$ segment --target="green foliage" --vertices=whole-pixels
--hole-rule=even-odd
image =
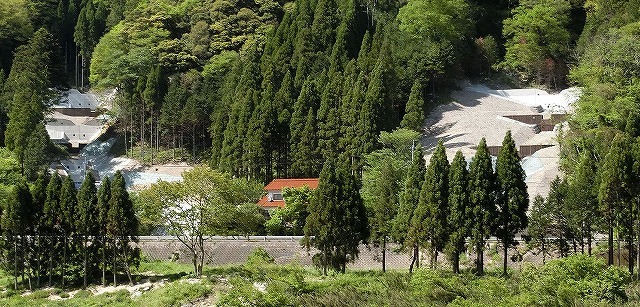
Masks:
[[[460,254],[464,251],[466,240],[470,233],[470,222],[473,218],[469,201],[468,186],[468,178],[467,163],[461,151],[457,151],[449,170],[448,204],[447,221],[449,234],[447,244],[447,251],[452,262],[454,273],[459,273],[459,262]]]
[[[422,244],[428,245],[431,251],[431,266],[435,266],[437,257],[437,253],[443,249],[448,236],[447,211],[448,207],[449,187],[449,164],[443,142],[440,139],[426,168],[425,177],[421,190],[418,206],[414,212],[414,217],[410,223],[421,226],[419,234],[422,238]]]
[[[308,207],[310,204],[314,195],[312,190],[306,186],[301,188],[283,188],[283,197],[286,203],[285,208],[277,208],[270,212],[270,218],[265,224],[268,233],[274,235],[295,235],[297,236],[304,235],[304,228],[306,219],[309,214]]]
[[[495,180],[491,158],[484,138],[482,138],[477,148],[476,154],[473,158],[469,167],[469,200],[474,218],[470,226],[471,228],[470,242],[475,248],[479,259],[476,262],[476,269],[478,275],[484,273],[482,256],[485,248],[484,243],[491,233],[495,215],[494,192]]]
[[[403,118],[401,123],[401,127],[418,131],[422,131],[422,127],[424,123],[425,114],[424,105],[424,101],[422,85],[419,80],[416,80],[413,85],[411,89],[411,93],[408,101],[405,108],[405,114]]]
[[[252,252],[248,257],[246,263],[249,266],[255,266],[268,264],[272,264],[276,261],[275,260],[271,255],[269,255],[267,251],[261,247],[255,248]]]
[[[259,186],[242,179],[233,179],[227,174],[201,165],[183,174],[183,181],[175,182],[160,181],[149,188],[140,192],[137,198],[140,202],[142,219],[149,221],[155,225],[164,227],[171,234],[179,237],[192,256],[195,274],[199,276],[202,272],[202,268],[204,260],[204,237],[211,235],[229,235],[254,233],[256,228],[264,224],[264,219],[255,204],[261,192]]]
[[[526,177],[525,173],[520,163],[520,159],[514,141],[511,136],[511,131],[507,131],[497,158],[496,167],[496,201],[498,208],[498,217],[496,221],[496,235],[502,242],[504,246],[503,265],[504,274],[507,274],[507,253],[508,247],[514,245],[515,234],[527,227],[527,214],[529,203],[529,198],[525,181]]]
[[[44,114],[47,110],[53,95],[49,87],[52,86],[50,69],[54,60],[52,53],[55,44],[54,39],[50,33],[44,29],[40,29],[33,36],[26,45],[21,46],[16,52],[11,72],[5,86],[5,94],[11,101],[5,106],[8,110],[8,122],[4,133],[6,147],[15,152],[24,173],[26,154],[34,154],[29,162],[36,163],[34,167],[39,168],[46,160],[46,156],[43,150],[48,144],[48,134],[43,134],[43,126],[38,129],[38,124],[44,123]],[[31,172],[30,176],[35,175]]]
[[[513,17],[509,18],[504,21],[503,33],[506,39],[506,52],[504,61],[501,65],[519,76],[519,79],[525,82],[549,85],[555,87],[561,85],[564,75],[566,62],[569,55],[571,35],[568,29],[570,20],[569,16],[571,5],[569,1],[525,1],[513,10]]]
[[[539,299],[543,305],[567,305],[581,299],[585,300],[614,302],[626,299],[625,286],[630,280],[629,274],[619,267],[607,266],[602,260],[592,257],[581,255],[577,255],[560,260],[551,261],[546,265],[539,268],[528,266],[523,269],[520,288],[524,291],[530,291],[537,294]]]
[[[345,273],[347,263],[356,259],[358,255],[358,247],[361,242],[365,242],[369,236],[368,221],[365,208],[360,195],[357,179],[351,173],[345,164],[336,168],[332,160],[326,162],[320,175],[319,184],[308,210],[309,212],[304,229],[307,248],[313,246],[321,252],[314,257],[317,265],[323,268],[323,272],[326,276],[328,266],[338,271]]]

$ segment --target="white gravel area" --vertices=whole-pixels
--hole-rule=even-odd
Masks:
[[[537,194],[544,196],[548,194],[550,182],[558,174],[559,154],[559,148],[555,131],[543,132],[536,133],[535,126],[504,117],[511,115],[522,115],[543,114],[546,119],[554,107],[558,110],[557,106],[549,107],[556,98],[546,97],[558,95],[541,94],[546,92],[538,90],[520,90],[494,91],[482,86],[471,86],[452,94],[453,102],[436,107],[425,121],[425,132],[422,142],[426,160],[428,161],[439,139],[444,140],[448,158],[450,162],[459,149],[469,162],[475,153],[475,148],[483,136],[486,140],[488,146],[500,146],[506,131],[511,130],[513,138],[518,148],[522,145],[552,145],[554,146],[539,150],[531,156],[523,159],[522,163],[527,177],[526,181],[531,200]],[[550,99],[546,109],[537,105],[538,101],[531,96],[543,96]],[[535,103],[527,103],[527,101],[535,101]]]

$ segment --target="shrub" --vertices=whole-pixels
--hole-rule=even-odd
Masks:
[[[275,263],[275,259],[271,256],[270,256],[266,250],[261,247],[257,247],[259,248],[254,249],[250,255],[248,256],[246,264],[250,266],[262,265],[267,264],[271,264]]]
[[[458,297],[464,297],[466,292],[464,280],[459,276],[451,273],[438,270],[424,269],[418,269],[412,277],[411,282],[411,286],[414,292],[426,297],[427,298],[432,301],[444,303],[449,303]]]
[[[629,273],[620,267],[606,265],[602,259],[598,259],[584,255],[577,255],[566,258],[555,260],[542,267],[526,266],[522,271],[522,277],[521,288],[522,292],[531,292],[539,296],[539,301],[546,305],[572,305],[577,301],[583,300],[604,301],[613,302],[627,299],[625,289],[630,279]]]
[[[74,296],[74,298],[86,298],[94,296],[92,295],[94,294],[90,291],[86,290],[81,290],[77,292],[76,292]]]
[[[42,299],[47,298],[50,296],[50,292],[49,291],[41,290],[36,290],[38,291],[34,291],[30,296],[30,298],[35,299]]]

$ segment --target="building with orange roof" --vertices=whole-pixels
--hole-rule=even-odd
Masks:
[[[265,186],[264,189],[268,193],[257,202],[259,206],[267,210],[285,207],[285,203],[282,190],[285,188],[300,188],[306,186],[311,189],[316,189],[318,186],[319,178],[304,178],[300,179],[275,179]]]

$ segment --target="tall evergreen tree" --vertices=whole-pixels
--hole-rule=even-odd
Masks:
[[[569,180],[569,189],[567,199],[567,206],[571,211],[574,217],[573,225],[577,225],[580,230],[581,244],[584,244],[584,238],[586,238],[586,243],[589,255],[591,255],[592,249],[592,239],[595,225],[599,224],[598,203],[598,183],[593,179],[597,179],[596,172],[596,164],[587,152],[581,156],[573,176]]]
[[[469,200],[474,218],[471,222],[471,231],[470,242],[474,245],[476,253],[476,274],[480,275],[484,275],[484,253],[486,240],[491,234],[492,225],[495,218],[494,191],[495,179],[490,155],[486,144],[486,140],[482,138],[477,148],[476,154],[470,164],[469,171]]]
[[[380,244],[382,248],[382,271],[386,272],[386,257],[387,243],[392,233],[393,221],[398,211],[398,206],[399,202],[397,193],[400,189],[401,170],[396,167],[394,159],[387,155],[382,161],[381,169],[378,170],[376,180],[372,183],[371,194],[371,203],[369,204],[370,216],[371,240],[376,244]]]
[[[431,267],[433,268],[437,263],[438,252],[442,251],[448,236],[448,223],[447,219],[448,211],[449,185],[449,166],[443,141],[439,140],[434,152],[426,169],[424,182],[420,193],[419,208],[424,208],[423,215],[422,226],[424,231],[423,235],[425,240],[429,241],[429,247],[431,251]]]
[[[40,29],[34,34],[29,43],[18,48],[9,78],[5,85],[5,90],[11,99],[8,114],[9,119],[5,133],[5,143],[7,148],[15,152],[24,174],[25,152],[27,140],[38,124],[44,122],[44,114],[52,97],[50,86],[50,76],[48,68],[51,64],[51,45],[54,37],[44,29]]]
[[[447,222],[449,226],[449,236],[447,244],[447,249],[454,273],[459,273],[459,268],[460,254],[464,251],[466,240],[470,233],[469,227],[470,221],[474,218],[469,205],[467,163],[461,151],[458,151],[455,156],[450,167],[449,174],[449,190]]]
[[[90,253],[96,253],[95,244],[89,245],[89,236],[93,237],[95,242],[97,238],[99,225],[97,220],[98,214],[96,206],[97,204],[97,191],[95,185],[93,176],[91,173],[87,173],[83,182],[77,194],[78,201],[76,215],[75,219],[77,232],[82,238],[82,244],[81,248],[83,260],[83,287],[87,288],[88,276],[91,272],[89,266],[90,265],[89,260]]]
[[[42,254],[46,248],[45,242],[43,242],[43,237],[46,233],[46,220],[44,214],[44,205],[46,200],[47,190],[47,176],[41,172],[31,188],[32,202],[32,217],[30,217],[32,230],[32,234],[35,238],[35,242],[34,259],[32,259],[34,270],[36,273],[36,287],[40,287],[41,282],[42,264],[43,256]]]
[[[410,248],[412,252],[412,260],[409,270],[412,273],[414,265],[419,266],[419,255],[418,251],[420,242],[419,231],[420,224],[414,225],[412,222],[415,212],[419,205],[420,193],[424,181],[426,169],[421,147],[419,145],[415,150],[413,157],[404,182],[404,187],[400,194],[398,212],[393,222],[393,233],[394,239],[402,244],[403,248]]]
[[[111,188],[111,197],[109,201],[109,210],[107,218],[107,232],[112,239],[113,247],[113,270],[114,286],[118,282],[116,276],[120,267],[127,275],[131,284],[133,282],[129,268],[133,264],[137,263],[139,256],[136,250],[132,250],[129,242],[137,242],[138,238],[137,235],[139,224],[133,208],[133,204],[125,187],[125,181],[122,173],[119,171],[115,173]]]
[[[610,148],[601,167],[599,176],[601,181],[598,192],[598,199],[601,211],[606,221],[606,225],[608,232],[608,264],[613,266],[614,254],[614,229],[619,215],[624,207],[629,204],[631,199],[629,191],[632,172],[632,163],[625,137],[621,135],[616,135],[613,140]]]
[[[25,268],[26,259],[28,255],[27,237],[29,225],[32,222],[29,218],[32,207],[32,198],[28,187],[25,181],[19,181],[12,189],[6,201],[0,223],[4,239],[4,248],[5,270],[13,275],[14,279],[14,290],[17,290],[17,279],[20,274],[24,277]]]
[[[503,274],[507,275],[507,253],[510,246],[517,244],[515,240],[515,234],[527,227],[527,212],[529,204],[529,198],[525,181],[526,177],[525,173],[520,163],[520,159],[514,141],[511,136],[511,131],[507,131],[502,144],[496,163],[496,197],[499,215],[496,232],[497,236],[503,243]]]
[[[543,197],[539,195],[536,195],[533,201],[527,229],[527,234],[529,237],[530,242],[527,243],[534,247],[538,247],[542,255],[542,261],[545,265],[546,259],[550,249],[549,242],[549,237],[553,237],[553,223],[549,208],[547,207],[547,203]]]
[[[346,267],[346,263],[355,260],[358,255],[358,248],[359,244],[366,241],[369,235],[366,211],[359,193],[357,180],[346,165],[336,169],[334,161],[329,160],[325,164],[320,175],[320,182],[309,208],[309,215],[304,229],[307,247],[313,246],[321,252],[314,256],[316,263],[321,265],[326,276],[328,265],[344,274]]]
[[[95,216],[98,230],[98,239],[97,243],[99,244],[101,256],[101,260],[102,282],[103,286],[106,286],[107,280],[106,281],[107,259],[106,257],[109,246],[107,240],[107,228],[109,209],[109,203],[111,196],[111,185],[109,177],[106,176],[102,181],[97,193],[97,198],[96,207],[97,215]]]
[[[73,181],[69,176],[63,181],[59,196],[60,224],[62,239],[62,253],[61,272],[62,286],[65,286],[66,274],[70,273],[67,269],[71,268],[71,265],[76,255],[71,253],[76,247],[77,243],[74,237],[76,233],[75,220],[75,213],[77,209],[77,191]]]
[[[422,93],[423,89],[420,80],[416,79],[411,89],[410,96],[405,108],[405,113],[403,118],[401,122],[401,127],[418,131],[422,131],[424,122],[424,98]]]
[[[60,245],[60,241],[57,239],[62,235],[61,220],[62,212],[60,206],[60,195],[62,183],[60,178],[55,172],[49,180],[46,190],[46,197],[43,210],[43,215],[45,227],[44,233],[47,235],[48,254],[48,283],[51,287],[54,273],[54,261],[56,260]]]

